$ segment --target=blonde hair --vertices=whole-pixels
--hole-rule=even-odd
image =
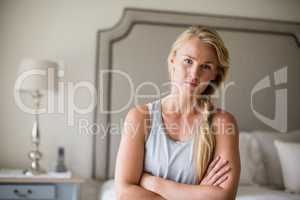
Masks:
[[[191,26],[186,30],[182,33],[179,36],[173,44],[170,52],[168,58],[168,69],[171,80],[172,67],[171,64],[171,59],[184,42],[194,37],[198,38],[199,40],[212,46],[215,50],[218,58],[219,64],[217,67],[216,78],[212,81],[210,83],[205,90],[201,95],[200,106],[203,110],[202,114],[203,122],[200,129],[194,135],[194,145],[193,156],[194,160],[197,170],[197,177],[199,182],[202,179],[206,171],[209,164],[213,158],[214,151],[215,147],[215,137],[211,129],[211,112],[214,107],[210,100],[210,96],[215,92],[215,87],[219,87],[219,86],[225,79],[228,71],[229,65],[229,56],[227,48],[225,46],[223,41],[217,32],[212,29],[207,27],[195,26]]]

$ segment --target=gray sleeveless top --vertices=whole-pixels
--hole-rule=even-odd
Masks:
[[[163,123],[161,112],[161,103],[160,99],[154,101],[147,104],[151,120],[151,128],[148,134],[147,139],[145,144],[144,165],[144,171],[156,176],[175,181],[179,183],[192,184],[197,184],[197,177],[195,165],[193,161],[193,139],[185,141],[176,141],[169,137],[166,133],[164,128]]]

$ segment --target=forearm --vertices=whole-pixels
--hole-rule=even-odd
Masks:
[[[127,184],[125,185],[124,185],[117,190],[117,199],[120,200],[138,200],[142,199],[147,200],[165,200],[164,198],[159,195],[155,193],[145,189],[139,185]]]
[[[183,184],[168,180],[164,179],[160,179],[154,192],[158,194],[164,198],[168,200],[183,200],[187,199],[192,200],[208,200],[206,199],[213,200],[230,200],[234,199],[227,191],[220,187],[212,186],[199,185],[195,185]]]

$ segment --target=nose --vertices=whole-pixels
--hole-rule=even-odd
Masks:
[[[198,78],[192,78],[191,81],[193,83],[198,83]]]
[[[201,77],[201,72],[200,68],[202,67],[195,66],[191,69],[190,73],[191,71],[190,75],[192,82],[198,82],[199,80],[200,75]]]

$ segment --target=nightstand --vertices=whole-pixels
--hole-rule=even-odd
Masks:
[[[79,191],[80,185],[84,180],[80,178],[73,177],[73,178],[64,179],[60,178],[59,179],[51,178],[0,178],[0,199],[3,200],[19,199],[34,200],[79,200]]]

